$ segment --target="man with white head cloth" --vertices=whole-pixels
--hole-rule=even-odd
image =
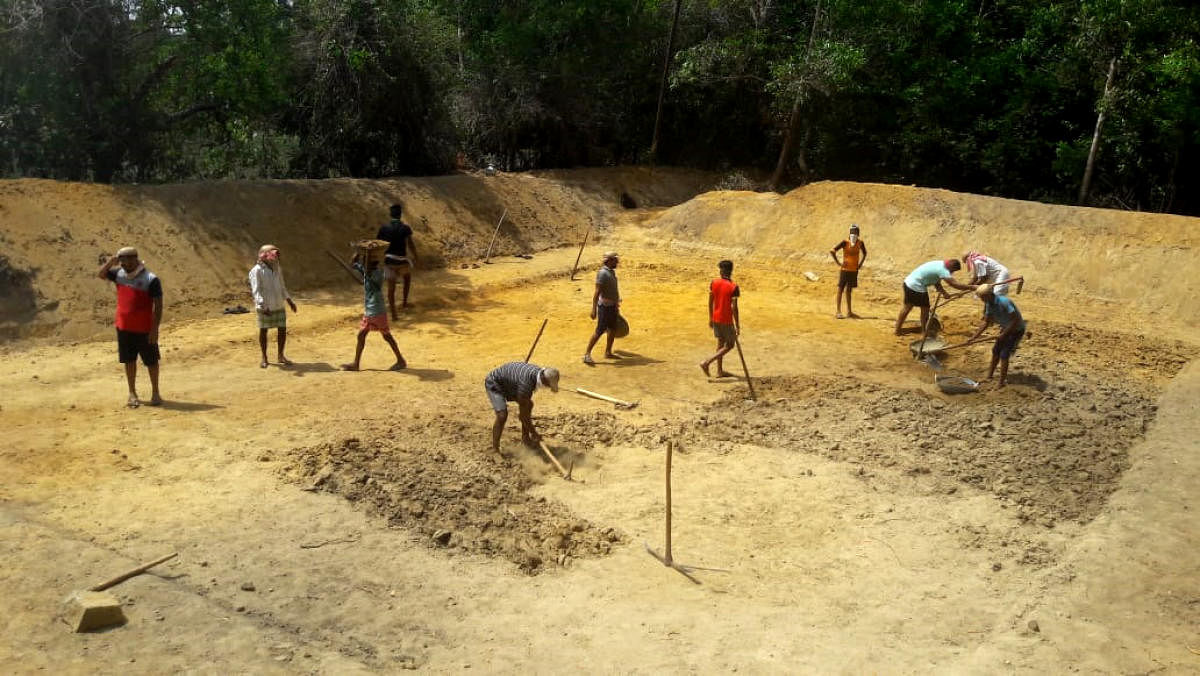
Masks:
[[[992,293],[996,295],[1007,295],[1008,284],[998,284],[1011,278],[1009,269],[998,261],[984,254],[969,250],[963,257],[963,261],[968,273],[972,276],[971,285],[987,284],[992,285]]]
[[[534,392],[543,387],[547,387],[553,392],[558,392],[559,372],[554,368],[544,368],[531,363],[514,361],[502,365],[492,370],[485,379],[485,391],[495,413],[495,418],[492,430],[492,451],[499,453],[501,435],[508,416],[508,401],[518,402],[519,417],[522,428],[522,441],[531,448],[536,448],[541,438],[533,424],[531,416],[533,405],[532,397]]]
[[[248,278],[255,305],[261,354],[260,368],[267,368],[269,363],[267,355],[267,342],[268,330],[273,328],[277,330],[277,352],[278,362],[285,367],[293,363],[286,358],[284,351],[286,343],[286,313],[285,302],[296,313],[297,309],[286,287],[279,258],[281,251],[273,244],[265,244],[259,249],[257,262],[249,271]]]

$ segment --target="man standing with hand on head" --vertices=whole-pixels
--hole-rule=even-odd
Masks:
[[[859,318],[852,310],[852,297],[853,289],[857,287],[858,272],[868,256],[865,244],[859,237],[859,228],[858,224],[851,224],[849,231],[848,239],[842,241],[830,250],[831,257],[840,267],[836,308],[836,318],[841,319],[847,316],[851,318]],[[845,291],[847,315],[843,315],[841,311],[842,292]],[[840,249],[844,258],[839,261],[837,254]]]
[[[161,282],[158,277],[146,269],[134,247],[124,247],[102,265],[98,272],[98,278],[114,282],[117,294],[117,308],[115,318],[118,343],[119,361],[124,365],[129,394],[127,405],[131,409],[142,405],[136,390],[137,360],[140,356],[149,373],[152,386],[152,396],[148,404],[155,407],[162,404],[159,388],[159,368],[160,356],[158,339],[163,310],[163,295]]]

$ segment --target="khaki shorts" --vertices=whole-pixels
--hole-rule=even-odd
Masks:
[[[737,335],[735,325],[733,324],[713,323],[713,330],[715,337],[724,344],[731,345],[735,343]]]
[[[399,276],[411,274],[412,266],[411,259],[389,256],[385,257],[384,274],[384,279],[395,279]]]

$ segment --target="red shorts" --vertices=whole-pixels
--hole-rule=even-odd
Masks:
[[[371,316],[363,316],[360,325],[360,331],[365,331],[376,330],[386,335],[390,335],[389,323],[387,313]]]

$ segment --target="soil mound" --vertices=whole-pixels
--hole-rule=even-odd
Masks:
[[[686,243],[701,242],[751,251],[763,257],[808,265],[829,262],[828,249],[845,237],[850,223],[859,223],[869,254],[865,271],[884,270],[900,278],[921,263],[931,259],[960,258],[970,249],[988,253],[1007,265],[1013,274],[1026,276],[1026,291],[1061,297],[1082,294],[1098,299],[1137,305],[1140,309],[1194,328],[1200,321],[1200,282],[1175,272],[1192,267],[1200,244],[1200,218],[1054,205],[904,186],[819,181],[783,195],[732,191],[707,193],[647,220],[645,224]]]
[[[604,556],[625,539],[618,531],[575,517],[564,505],[528,494],[534,483],[526,469],[512,462],[475,453],[479,444],[467,445],[462,439],[483,439],[487,432],[455,422],[444,421],[418,429],[406,428],[371,437],[342,439],[296,450],[282,471],[292,480],[318,490],[335,493],[398,526],[418,534],[427,545],[506,559],[530,575],[550,567],[567,565],[571,559]]]
[[[604,236],[621,208],[620,195],[633,195],[642,206],[666,206],[683,202],[712,185],[712,175],[687,170],[615,168],[492,176],[469,175],[383,180],[208,182],[154,186],[112,186],[37,180],[0,181],[0,243],[7,258],[0,275],[26,281],[0,298],[8,333],[76,338],[90,336],[111,324],[112,291],[94,278],[100,256],[127,245],[137,246],[148,267],[163,279],[169,320],[215,315],[226,305],[245,303],[249,293],[246,277],[261,243],[279,245],[288,285],[293,293],[346,288],[345,274],[325,251],[349,258],[351,241],[372,237],[387,219],[389,204],[402,201],[420,257],[420,268],[445,267],[462,260],[482,258],[498,222],[504,216],[492,253],[496,256],[534,252],[580,241],[586,228],[593,226],[593,239]],[[15,302],[18,312],[6,311]]]
[[[1049,381],[1033,376],[1014,376],[1021,386],[1002,391],[948,398],[932,390],[889,388],[876,384],[824,376],[764,378],[756,381],[757,401],[750,401],[741,387],[728,392],[724,399],[689,418],[646,426],[623,425],[612,413],[563,414],[543,423],[548,432],[581,447],[623,444],[659,447],[669,439],[687,449],[721,449],[732,443],[787,448],[859,465],[864,478],[879,470],[929,477],[932,490],[955,493],[962,484],[993,494],[1021,520],[1049,528],[1064,520],[1086,523],[1098,515],[1130,465],[1129,450],[1153,422],[1160,387],[1198,353],[1194,346],[1089,330],[1089,347],[1070,363],[1062,360],[1064,348],[1082,332],[1073,326],[1039,326],[1040,334],[1020,351],[1023,371],[1053,375]],[[1133,370],[1119,355],[1135,355],[1137,368]]]

